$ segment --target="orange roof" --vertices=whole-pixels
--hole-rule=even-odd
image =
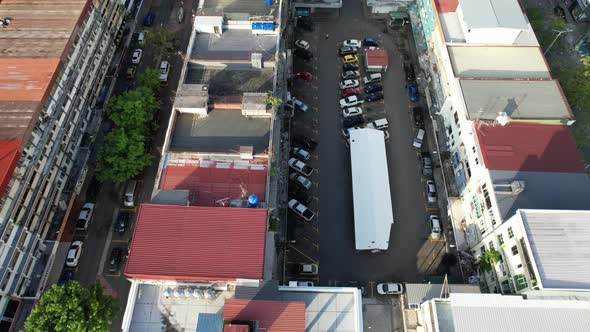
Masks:
[[[387,50],[383,49],[377,49],[373,50],[367,50],[366,53],[366,57],[367,65],[370,66],[388,66],[388,57]]]
[[[251,321],[258,321],[259,330],[270,332],[304,332],[306,327],[305,314],[305,302],[291,301],[246,300],[240,299],[227,299],[224,304],[223,313],[224,321],[240,320]]]
[[[21,141],[0,141],[0,195],[3,193],[12,176],[15,167],[20,157],[20,152],[18,151]]]

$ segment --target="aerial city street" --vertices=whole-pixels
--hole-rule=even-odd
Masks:
[[[590,324],[590,226],[590,127],[589,35],[590,3],[580,0],[193,0],[78,0],[68,1],[0,1],[1,70],[0,91],[0,331],[274,331],[278,332],[509,331],[587,331]]]

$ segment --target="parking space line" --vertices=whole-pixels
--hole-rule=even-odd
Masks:
[[[300,254],[304,256],[308,259],[313,263],[318,264],[318,261],[315,260],[311,258],[307,255],[295,247],[291,245],[289,245],[289,247],[300,253]]]
[[[115,240],[110,241],[113,243],[128,243],[128,240],[119,240],[115,239]]]

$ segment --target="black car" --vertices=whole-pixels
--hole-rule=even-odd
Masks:
[[[427,177],[431,177],[433,172],[433,166],[432,159],[429,153],[427,152],[422,152],[420,156],[419,157],[422,170],[422,174]]]
[[[379,45],[377,41],[373,38],[369,37],[365,38],[364,38],[362,42],[363,46],[372,47],[378,47]]]
[[[298,17],[297,20],[296,27],[299,29],[311,32],[312,30],[313,32],[313,24],[311,20],[303,17]]]
[[[370,84],[366,85],[364,90],[366,94],[372,93],[379,92],[383,90],[382,85],[379,83],[372,83],[374,84]]]
[[[302,146],[310,150],[314,150],[317,146],[319,144],[315,141],[305,136],[299,135],[295,135],[293,138],[293,142]]]
[[[308,62],[312,60],[313,58],[313,54],[309,51],[299,48],[298,48],[294,50],[293,54],[297,57],[301,58],[304,62]]]
[[[364,118],[360,115],[354,115],[356,116],[352,116],[344,118],[343,122],[343,126],[346,128],[348,128],[359,125],[364,124]]]
[[[292,195],[291,198],[298,200],[300,202],[305,205],[310,203],[311,201],[311,197],[306,193],[302,191],[298,191]]]
[[[414,107],[413,110],[413,116],[414,122],[417,127],[421,129],[424,129],[425,124],[424,122],[424,118],[423,114],[422,109],[421,107]]]
[[[412,64],[406,64],[408,63],[404,64],[404,68],[405,76],[407,81],[414,81],[416,78],[414,68]]]
[[[340,56],[342,56],[350,54],[355,54],[357,53],[357,49],[352,47],[346,46],[342,46],[341,48],[340,46],[339,52]]]
[[[359,66],[356,64],[350,63],[346,63],[348,64],[343,64],[342,69],[344,72],[347,71],[355,71],[359,70]]]
[[[123,249],[121,248],[113,248],[111,251],[108,262],[108,271],[111,272],[117,272],[120,268],[123,257]]]
[[[374,92],[376,93],[370,93],[366,95],[365,100],[367,102],[371,102],[375,101],[382,100],[384,97],[383,93],[379,92]]]
[[[131,213],[126,211],[120,211],[119,213],[113,229],[114,231],[119,233],[123,233],[127,230],[131,216]]]

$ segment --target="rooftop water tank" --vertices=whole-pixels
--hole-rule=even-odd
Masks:
[[[257,207],[257,206],[259,202],[258,198],[256,194],[253,194],[248,197],[248,203],[249,207]]]

